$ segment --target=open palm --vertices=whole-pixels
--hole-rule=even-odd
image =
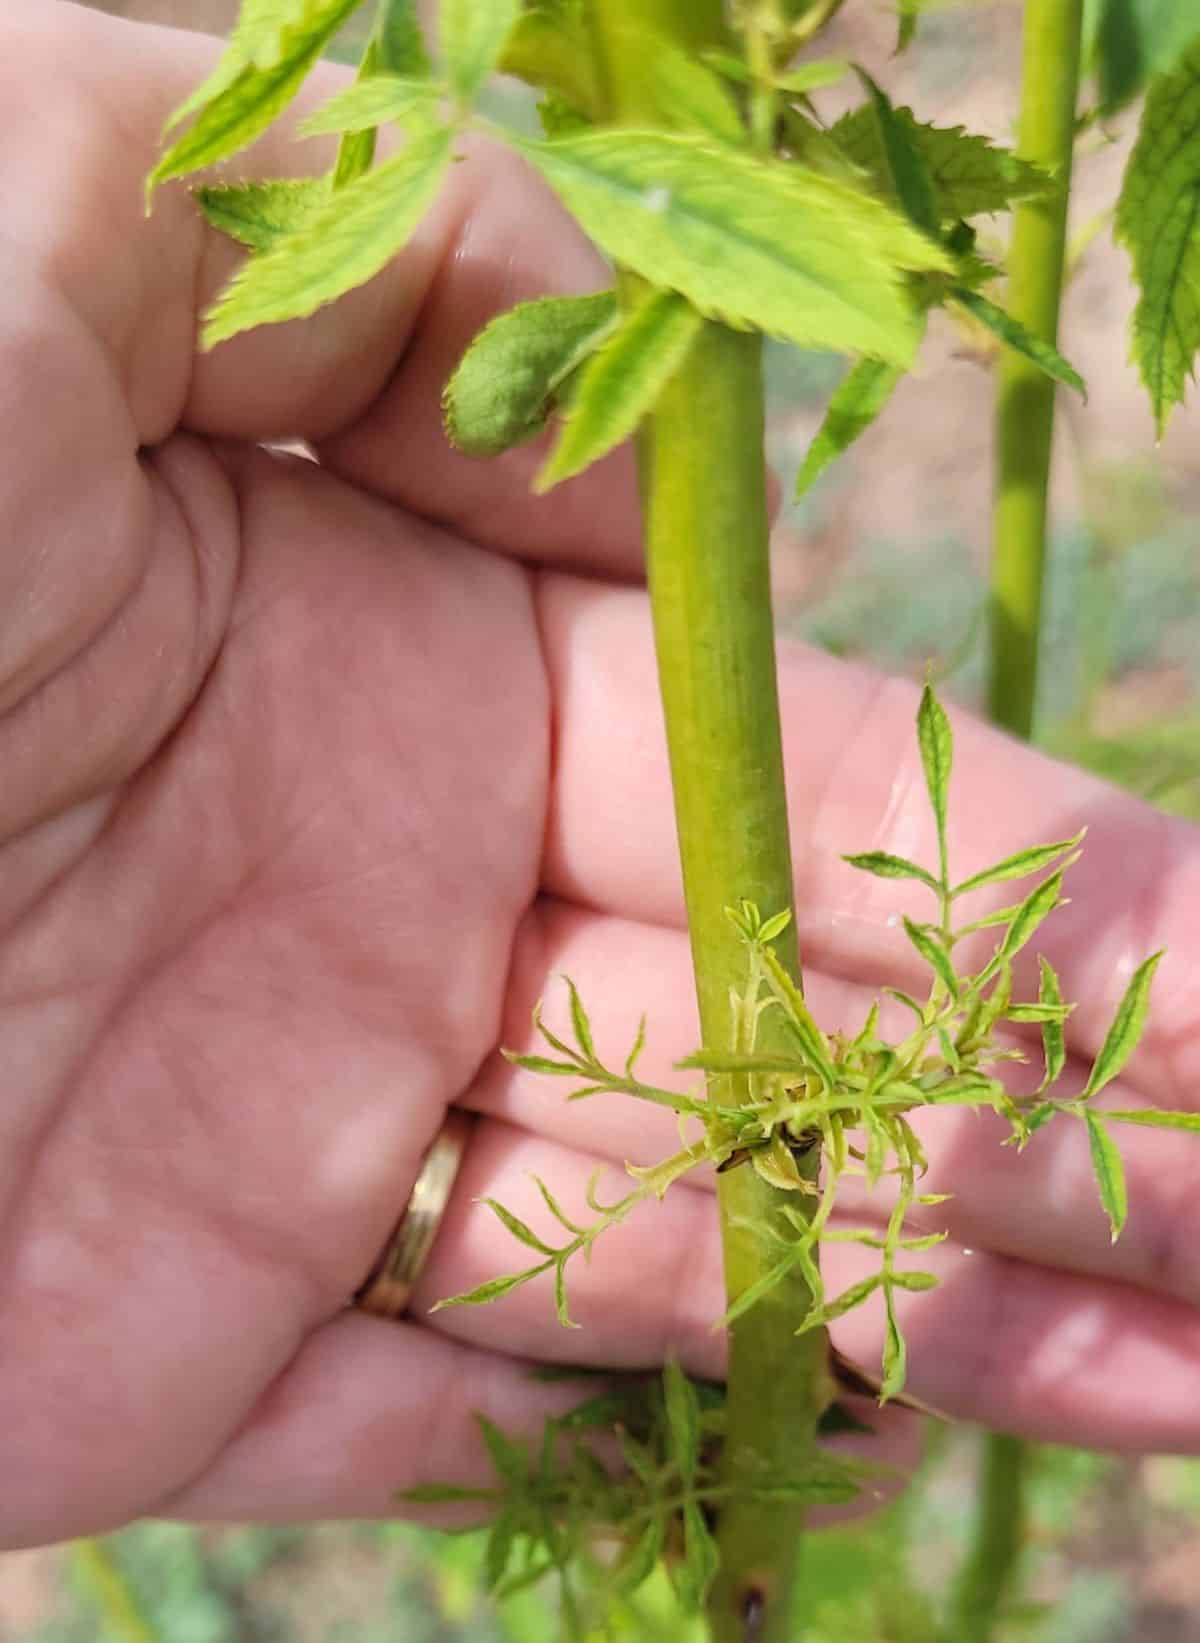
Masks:
[[[202,74],[210,46],[38,0],[9,0],[0,28],[0,261],[8,290],[0,314],[0,1025],[8,1087],[0,1116],[0,1541],[56,1539],[151,1511],[244,1518],[386,1512],[398,1486],[483,1474],[470,1411],[513,1425],[533,1423],[547,1400],[522,1358],[648,1366],[677,1350],[692,1367],[719,1372],[720,1251],[707,1190],[688,1186],[614,1235],[576,1282],[577,1333],[560,1331],[538,1284],[487,1310],[424,1315],[429,1303],[520,1261],[476,1195],[528,1206],[532,1170],[578,1201],[593,1170],[671,1149],[671,1120],[617,1103],[574,1109],[496,1056],[498,1044],[527,1042],[529,1007],[567,969],[591,1002],[603,1050],[623,1051],[644,1008],[658,1071],[692,1047],[695,1028],[629,460],[618,456],[544,504],[527,495],[536,451],[480,466],[452,455],[438,428],[441,383],[482,320],[520,297],[603,279],[590,252],[516,160],[472,154],[398,266],[317,317],[194,356],[195,319],[233,262],[176,190],[143,222],[140,189],[165,114]],[[1131,1226],[1111,1255],[1080,1139],[1067,1131],[1018,1161],[973,1119],[932,1135],[934,1188],[956,1187],[943,1288],[911,1315],[914,1389],[952,1412],[1031,1432],[1125,1447],[1200,1446],[1191,1379],[1200,1353],[1190,1155],[1150,1133],[1131,1138]],[[1155,1021],[1135,1067],[1157,1104],[1186,1104],[1200,1053],[1193,928],[1200,846],[1193,832],[964,722],[958,774],[961,868],[1090,820],[1094,837],[1052,954],[1079,1009],[1075,1047],[1090,1051],[1137,955],[1168,941]],[[801,919],[815,1008],[834,1024],[860,1016],[870,987],[894,976],[893,901],[839,865],[838,850],[928,845],[909,733],[910,690],[795,650],[782,659]],[[381,1322],[345,1309],[406,1199],[424,1150],[452,1102],[484,1113],[410,1322]],[[843,1344],[864,1359],[877,1351],[876,1320],[850,1320]],[[299,162],[266,142],[254,162],[268,173]],[[261,447],[303,438],[320,461]],[[1156,1389],[1135,1407],[1132,1379]]]

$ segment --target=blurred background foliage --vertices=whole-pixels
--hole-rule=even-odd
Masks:
[[[1057,514],[1038,733],[1043,744],[1176,812],[1200,819],[1200,563],[1200,420],[1194,408],[1178,417],[1160,450],[1126,356],[1127,267],[1097,227],[1128,147],[1128,133],[1119,122],[1084,140],[1075,199],[1081,253],[1066,307],[1063,346],[1089,380],[1090,406],[1065,405],[1054,487]],[[0,1559],[0,1643],[551,1643],[559,1634],[552,1591],[528,1591],[496,1611],[483,1595],[481,1537],[438,1537],[396,1523],[215,1530],[146,1522],[105,1540]],[[785,505],[774,539],[781,628],[838,653],[917,675],[933,657],[958,700],[977,701],[982,671],[990,383],[978,340],[944,325],[879,426],[797,506]],[[1038,1456],[1021,1596],[1004,1643],[1196,1643],[1200,1636],[1200,1460],[1120,1459],[1045,1447]],[[948,1643],[938,1614],[969,1524],[976,1452],[972,1433],[934,1428],[916,1486],[878,1519],[814,1538],[796,1635],[807,1643]],[[835,47],[865,62],[925,116],[1009,137],[1017,66],[1019,6],[1012,0],[932,12],[920,51],[896,67],[887,5],[866,0],[846,6]],[[770,350],[770,452],[786,494],[842,365],[836,358]],[[666,1585],[651,1582],[611,1630],[614,1638],[698,1643],[698,1632],[675,1618]],[[179,25],[227,29],[237,0],[96,0],[102,9]],[[1107,108],[1122,101],[1121,52],[1114,49],[1096,90]],[[529,111],[519,92],[500,92],[497,112],[523,122]],[[1111,0],[1093,0],[1095,27],[1121,13]]]

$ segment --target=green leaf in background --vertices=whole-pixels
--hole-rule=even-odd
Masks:
[[[172,116],[168,129],[198,109],[196,121],[159,162],[146,182],[147,199],[163,181],[202,169],[244,148],[266,129],[292,99],[333,35],[357,8],[362,0],[310,0],[302,7],[297,0],[276,0],[272,28],[260,19],[261,33],[252,28],[246,12],[213,76]],[[281,15],[294,16],[298,11],[300,20],[289,26],[280,21]]]
[[[936,892],[939,887],[936,879],[923,868],[909,860],[883,852],[868,852],[855,855],[845,855],[842,859],[852,866],[882,878],[893,879],[916,879]]]
[[[681,1601],[686,1609],[697,1610],[703,1604],[707,1591],[719,1568],[719,1555],[716,1542],[696,1501],[690,1497],[685,1500],[683,1509],[684,1539],[683,1570],[686,1574],[686,1582],[679,1582]]]
[[[431,81],[376,73],[343,90],[302,122],[298,133],[303,137],[332,133],[358,133],[388,121],[404,122],[412,117],[417,123],[427,123],[437,112],[440,88]]]
[[[590,115],[597,106],[599,96],[594,59],[582,18],[573,10],[551,11],[539,7],[523,11],[506,40],[498,65],[502,72],[518,77],[528,84],[554,94],[581,115]]]
[[[1080,1098],[1087,1101],[1119,1075],[1128,1061],[1143,1033],[1148,1013],[1150,992],[1155,972],[1164,954],[1160,949],[1137,967],[1122,998]]]
[[[704,133],[722,143],[744,143],[746,134],[738,111],[719,73],[649,24],[624,25],[614,30],[612,47],[622,63],[626,94],[636,106],[655,111],[653,124],[687,133]]]
[[[1042,1025],[1041,1031],[1045,1069],[1041,1089],[1046,1089],[1056,1081],[1061,1074],[1065,1065],[1065,1035],[1062,1022],[1048,1018]],[[1052,966],[1044,957],[1039,957],[1040,980],[1039,1000],[1048,1005],[1061,1005],[1063,1001],[1059,980]]]
[[[278,241],[270,251],[252,259],[236,275],[207,317],[202,340],[206,348],[255,326],[305,316],[376,275],[403,246],[433,200],[450,159],[451,133],[440,130],[414,138],[399,155],[337,192],[298,231]]]
[[[450,84],[462,104],[470,104],[493,72],[521,10],[521,0],[439,0],[438,31],[441,50]]]
[[[380,9],[373,39],[378,51],[374,67],[376,72],[410,78],[430,77],[432,67],[413,0],[380,0]]]
[[[972,876],[953,888],[951,895],[956,898],[986,886],[1027,876],[1051,865],[1062,856],[1075,850],[1082,842],[1087,829],[1083,829],[1070,839],[1027,848],[1012,855]]]
[[[895,133],[903,133],[910,148],[920,157],[935,190],[938,219],[943,223],[1006,210],[1015,200],[1043,194],[1052,186],[1045,174],[1013,153],[959,127],[940,127],[918,121],[909,107],[892,108],[892,126]],[[878,188],[888,197],[895,191],[876,109],[869,103],[835,121],[828,134],[846,156],[874,179]]]
[[[474,339],[444,391],[443,408],[448,436],[457,447],[471,455],[490,456],[535,437],[545,425],[562,385],[614,327],[618,313],[615,293],[608,291],[585,296],[543,299],[521,304],[496,318]]]
[[[267,251],[280,239],[299,229],[330,196],[330,179],[324,177],[274,180],[238,186],[198,187],[193,194],[209,224],[254,251]]]
[[[917,716],[918,741],[927,791],[936,823],[939,843],[941,878],[945,879],[946,857],[946,826],[949,783],[953,764],[953,738],[949,720],[931,685],[926,683],[923,689]]]
[[[686,1486],[690,1485],[695,1477],[700,1461],[700,1407],[696,1392],[676,1360],[670,1359],[664,1367],[664,1397],[671,1443],[671,1455]]]
[[[1161,435],[1173,408],[1183,401],[1200,345],[1200,112],[1200,43],[1198,39],[1172,72],[1157,75],[1150,84],[1143,110],[1138,138],[1127,165],[1116,212],[1115,234],[1129,251],[1139,294],[1132,321],[1132,352],[1150,396],[1152,412]]]
[[[612,130],[545,143],[517,142],[516,146],[546,178],[591,237],[611,258],[658,285],[679,291],[703,313],[804,344],[875,354],[906,365],[915,351],[920,329],[904,280],[904,271],[947,270],[947,255],[887,207],[834,179],[677,134]]]
[[[865,358],[853,365],[833,393],[820,428],[809,447],[797,475],[795,494],[797,500],[810,489],[820,475],[871,426],[886,405],[903,372],[894,365],[879,359]]]
[[[1112,1242],[1116,1242],[1125,1224],[1128,1206],[1124,1169],[1119,1151],[1108,1133],[1105,1123],[1098,1114],[1089,1108],[1084,1110],[1093,1167],[1100,1193],[1102,1204],[1110,1222]]]
[[[1086,386],[1082,378],[1052,345],[1036,337],[1011,315],[976,291],[957,285],[949,294],[949,300],[966,311],[1010,348],[1027,358],[1054,380],[1075,390],[1086,400]]]
[[[535,490],[540,493],[584,470],[631,436],[654,405],[687,354],[705,321],[687,301],[672,292],[655,291],[638,304],[585,362],[572,389],[559,441],[536,480]]]
[[[856,72],[867,93],[875,115],[877,131],[892,192],[903,210],[915,227],[936,238],[939,231],[939,204],[936,188],[928,161],[915,135],[919,128],[913,120],[902,118],[887,96],[869,74],[860,68]]]
[[[1200,34],[1197,12],[1189,0],[1091,0],[1085,11],[1085,53],[1095,72],[1101,113],[1109,116],[1136,98],[1154,75],[1173,69],[1185,48]]]
[[[431,73],[431,66],[418,19],[413,8],[413,0],[381,0],[374,29],[361,62],[358,77],[359,86],[380,76],[389,81],[427,81]],[[334,188],[343,187],[369,170],[374,161],[377,135],[374,121],[367,120],[362,125],[346,126],[339,148],[333,179]],[[383,118],[397,118],[390,113]]]

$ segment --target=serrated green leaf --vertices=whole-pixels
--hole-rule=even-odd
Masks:
[[[1082,1112],[1086,1122],[1093,1166],[1103,1206],[1110,1222],[1112,1242],[1116,1242],[1125,1223],[1128,1205],[1123,1163],[1118,1149],[1109,1135],[1104,1121],[1089,1107]]]
[[[892,1271],[891,1282],[895,1287],[912,1292],[925,1292],[937,1287],[940,1281],[936,1275],[928,1272],[916,1270]]]
[[[1075,1007],[1064,1003],[1026,1002],[1009,1005],[1006,1011],[1006,1019],[1015,1023],[1057,1023],[1062,1025]]]
[[[761,949],[764,968],[773,991],[783,1010],[785,1022],[811,1064],[831,1090],[837,1079],[824,1036],[807,1007],[800,989],[772,948]]]
[[[542,430],[564,383],[605,337],[617,321],[616,293],[608,291],[579,297],[549,298],[521,304],[496,318],[474,339],[445,389],[443,407],[448,436],[458,448],[476,456],[492,456],[534,437]]]
[[[1035,887],[1020,905],[1000,944],[998,960],[1010,961],[1029,941],[1045,918],[1059,906],[1061,901],[1062,873],[1061,869],[1052,874],[1041,884]]]
[[[568,1231],[575,1235],[581,1235],[584,1229],[577,1223],[566,1215],[556,1198],[541,1177],[537,1175],[533,1175],[532,1179],[549,1211]]]
[[[805,495],[819,477],[873,424],[888,402],[903,373],[898,367],[880,359],[864,358],[852,366],[833,393],[820,428],[810,444],[797,475],[795,493],[797,499]]]
[[[788,909],[784,909],[764,921],[760,927],[757,936],[759,944],[765,945],[777,939],[790,925],[792,921],[792,912]]]
[[[568,1329],[580,1328],[570,1317],[566,1287],[566,1273],[565,1262],[560,1260],[555,1267],[554,1292],[554,1302],[557,1321],[561,1327]]]
[[[941,127],[917,121],[910,108],[893,108],[894,120],[923,162],[935,190],[939,223],[950,223],[1007,209],[1014,201],[1047,193],[1054,185],[1044,172],[982,136],[967,133],[962,127]],[[894,193],[879,126],[870,103],[840,118],[830,129],[829,136],[853,163],[868,173],[885,198]]]
[[[951,894],[955,898],[986,886],[1027,876],[1048,867],[1062,856],[1077,849],[1085,835],[1087,829],[1083,829],[1070,839],[1028,848],[1012,855],[972,876],[952,889]]]
[[[425,124],[436,115],[439,98],[439,87],[427,80],[376,74],[344,89],[306,119],[299,127],[299,135],[305,137],[325,134],[362,131],[388,121],[404,122],[412,116],[419,124]]]
[[[296,232],[277,242],[272,250],[251,259],[235,277],[207,317],[202,340],[206,348],[255,326],[305,316],[370,279],[401,249],[432,202],[450,159],[450,133],[439,130],[414,138],[399,155],[338,191]]]
[[[944,877],[946,853],[945,842],[949,783],[953,764],[953,736],[948,718],[931,685],[927,682],[923,689],[917,714],[917,736],[927,791],[937,827],[941,868]]]
[[[1100,1051],[1096,1058],[1080,1099],[1088,1100],[1120,1074],[1136,1047],[1145,1027],[1148,1012],[1150,991],[1155,972],[1164,954],[1160,949],[1137,967],[1119,1004]]]
[[[1115,236],[1129,251],[1139,294],[1132,321],[1133,355],[1150,396],[1155,422],[1161,436],[1173,408],[1183,401],[1200,344],[1200,191],[1200,43],[1198,39],[1182,56],[1174,71],[1157,75],[1150,83],[1142,113],[1138,138],[1126,168],[1115,219]]]
[[[1086,56],[1091,60],[1096,74],[1100,113],[1107,118],[1138,96],[1152,76],[1174,68],[1183,50],[1197,38],[1197,18],[1190,4],[1176,0],[1099,0],[1091,9],[1092,30],[1085,42]]]
[[[324,176],[304,179],[277,179],[236,186],[197,187],[193,194],[210,225],[251,249],[260,252],[268,250],[280,239],[300,228],[330,196],[330,179]]]
[[[1106,1110],[1103,1115],[1106,1122],[1120,1122],[1149,1127],[1196,1133],[1200,1133],[1200,1113],[1193,1113],[1148,1108],[1128,1110]]]
[[[470,104],[495,69],[521,10],[521,0],[439,0],[438,32],[442,55],[450,84],[462,104]]]
[[[939,200],[930,168],[915,135],[917,129],[915,121],[903,119],[876,82],[859,67],[856,72],[868,95],[876,120],[878,134],[892,193],[911,222],[920,230],[936,238],[939,232]]]
[[[146,181],[147,200],[162,182],[209,166],[247,146],[270,125],[292,99],[329,41],[362,0],[308,0],[304,5],[280,2],[275,16],[296,18],[290,26],[281,22],[276,35],[265,28],[255,53],[255,36],[236,31],[216,72],[171,118],[168,129],[198,110],[196,121],[164,155]],[[266,49],[270,41],[277,43],[278,51]]]
[[[936,892],[939,887],[936,879],[921,866],[901,857],[877,851],[843,856],[843,860],[854,867],[880,877],[890,879],[916,879]]]
[[[569,976],[564,978],[568,990],[572,1027],[579,1049],[588,1062],[595,1064],[597,1059],[591,1024],[577,988]]]
[[[915,923],[907,917],[903,917],[903,926],[910,941],[925,963],[931,967],[952,998],[958,998],[960,983],[949,955],[939,938],[930,930]]]
[[[671,1445],[671,1456],[685,1484],[691,1485],[698,1469],[700,1456],[700,1407],[696,1394],[678,1362],[672,1359],[667,1361],[663,1371],[664,1399]]]
[[[576,475],[629,438],[653,408],[665,387],[680,367],[705,322],[695,308],[673,292],[655,291],[638,304],[584,363],[572,389],[561,434],[551,456],[538,475],[534,488],[539,494]]]
[[[503,1276],[488,1280],[470,1291],[440,1300],[431,1308],[432,1313],[454,1306],[469,1306],[482,1305],[499,1299],[550,1269],[552,1262],[547,1261],[540,1265],[521,1273]]]
[[[550,183],[595,242],[613,259],[661,287],[677,290],[704,314],[801,343],[874,354],[905,365],[913,355],[919,328],[903,273],[947,266],[946,255],[892,211],[841,181],[696,138],[668,133],[610,130],[547,143],[517,142],[519,149]]]
[[[560,1062],[535,1054],[520,1054],[506,1050],[501,1053],[509,1063],[522,1069],[545,1076],[566,1076],[577,1078],[584,1076],[583,1070],[576,1062]]]
[[[479,1201],[488,1207],[514,1238],[543,1255],[553,1256],[556,1252],[542,1240],[523,1222],[498,1201],[488,1196]]]
[[[959,284],[949,294],[949,300],[967,312],[1008,347],[1029,360],[1056,382],[1075,389],[1086,402],[1087,392],[1084,380],[1053,346],[1032,334],[1017,320],[979,292]]]
[[[634,1079],[636,1065],[645,1047],[647,1019],[644,1013],[640,1017],[635,1039],[624,1064],[624,1072],[626,1079]]]
[[[884,1284],[885,1312],[886,1318],[883,1357],[883,1380],[880,1391],[880,1402],[884,1403],[902,1392],[906,1381],[907,1357],[905,1340],[896,1318],[892,1283]]]
[[[850,1286],[831,1301],[815,1307],[807,1314],[796,1334],[804,1334],[815,1328],[824,1327],[865,1302],[883,1283],[883,1273],[876,1273]]]
[[[552,12],[534,7],[521,14],[506,41],[498,65],[501,72],[515,76],[562,99],[579,115],[592,115],[599,104],[599,94],[594,57],[582,17],[573,11]]]

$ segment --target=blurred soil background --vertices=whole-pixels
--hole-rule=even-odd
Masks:
[[[1088,406],[1061,394],[1055,481],[1056,534],[1039,735],[1046,744],[1177,810],[1200,817],[1200,571],[1195,547],[1200,515],[1200,403],[1177,414],[1160,448],[1126,345],[1131,296],[1126,255],[1113,246],[1108,218],[1136,119],[1134,112],[1084,138],[1076,175],[1073,227],[1077,260],[1064,311],[1061,349],[1089,382]],[[482,1560],[478,1539],[437,1540],[396,1524],[215,1531],[146,1523],[98,1545],[11,1554],[0,1561],[0,1643],[336,1643],[549,1642],[559,1635],[549,1597],[534,1592],[495,1615],[479,1595]],[[774,537],[780,625],[830,649],[914,673],[937,657],[957,698],[972,702],[980,689],[989,502],[991,347],[937,315],[917,372],[903,384],[879,423],[800,505],[786,505]],[[1200,1643],[1200,1461],[1115,1459],[1047,1448],[1039,1456],[1024,1602],[1011,1621],[1013,1643]],[[932,1629],[931,1601],[954,1565],[970,1512],[973,1435],[937,1432],[917,1489],[881,1523],[824,1537],[813,1557],[804,1631],[809,1643],[926,1643]],[[931,11],[910,56],[894,61],[895,20],[883,0],[850,0],[827,48],[861,61],[921,117],[1011,140],[1018,72],[1020,7],[1014,0]],[[770,349],[770,447],[787,490],[844,364],[833,358]],[[233,22],[238,0],[99,0],[99,8],[131,18],[222,32]],[[651,1587],[628,1618],[628,1637],[683,1642],[695,1635],[669,1619],[663,1592]],[[500,109],[525,120],[528,106],[516,91]],[[822,95],[822,110],[840,113],[836,93]]]

